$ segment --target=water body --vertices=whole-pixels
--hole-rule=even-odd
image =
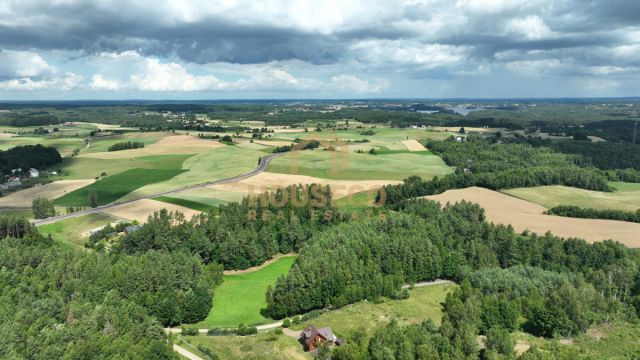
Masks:
[[[453,110],[453,111],[464,116],[465,116],[472,112],[482,110],[482,108],[468,108],[464,106],[458,105],[457,105],[451,109]]]

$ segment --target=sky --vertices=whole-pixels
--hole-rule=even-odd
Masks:
[[[145,99],[410,98],[618,97],[640,95],[640,0],[375,0],[295,1],[259,0],[0,0],[0,100]]]

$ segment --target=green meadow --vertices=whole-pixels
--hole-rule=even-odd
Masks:
[[[266,292],[269,285],[274,285],[278,277],[286,275],[295,261],[295,256],[284,256],[278,260],[256,271],[238,274],[223,276],[223,283],[214,290],[213,307],[205,320],[196,325],[201,328],[222,327],[235,327],[242,323],[249,325],[254,325],[267,322],[270,320],[261,315],[260,310],[266,307]]]
[[[88,238],[87,233],[94,229],[116,221],[116,218],[102,213],[94,213],[64,220],[51,224],[43,225],[38,227],[38,231],[45,236],[50,234],[54,240],[67,248],[76,249],[84,249],[84,244]]]
[[[285,156],[272,160],[267,170],[272,172],[341,180],[367,180],[371,179],[402,180],[412,175],[417,175],[427,179],[437,176],[442,176],[454,172],[439,156],[406,152],[374,155],[368,154],[349,153],[333,151],[312,150],[314,151],[298,151],[287,153]]]
[[[185,160],[194,155],[186,154],[180,154],[176,155],[155,155],[124,159],[100,159],[77,157],[65,158],[62,164],[54,167],[54,170],[61,169],[64,175],[64,179],[83,179],[99,177],[103,173],[110,175],[115,175],[131,169],[139,168],[142,169],[181,169]]]
[[[510,189],[501,191],[507,194],[551,208],[560,205],[572,205],[586,208],[607,209],[611,209],[627,211],[634,211],[640,208],[640,184],[617,182],[611,182],[609,185],[617,190],[612,192],[603,192],[587,190],[563,186],[545,186],[539,187]]]

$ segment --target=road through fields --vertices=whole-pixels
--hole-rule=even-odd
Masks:
[[[250,172],[240,175],[228,178],[187,186],[172,190],[148,195],[124,201],[111,203],[107,205],[100,206],[68,214],[56,216],[45,219],[40,219],[33,221],[33,224],[37,226],[49,224],[64,220],[89,214],[101,212],[111,208],[143,199],[150,199],[155,197],[173,194],[188,190],[214,185],[239,181],[251,177],[264,171],[268,166],[270,161],[285,154],[286,153],[275,153],[273,154],[269,154],[261,158],[258,167]]]

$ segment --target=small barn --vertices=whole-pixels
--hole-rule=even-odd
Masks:
[[[329,345],[342,345],[345,341],[336,337],[333,333],[330,327],[317,328],[312,324],[310,324],[302,331],[300,337],[300,341],[304,346],[306,351],[310,352],[314,351],[321,345],[325,343]]]

